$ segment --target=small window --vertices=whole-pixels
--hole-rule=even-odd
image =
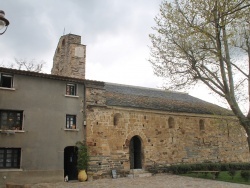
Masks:
[[[200,131],[204,131],[205,129],[204,120],[201,119],[199,122],[199,125]]]
[[[13,76],[9,74],[6,74],[0,73],[0,87],[11,88],[13,87]]]
[[[114,124],[116,127],[119,123],[121,117],[122,116],[118,113],[114,115]]]
[[[66,115],[66,129],[76,129],[76,115]]]
[[[174,119],[175,118],[170,117],[168,120],[169,129],[170,128],[174,128],[175,125],[173,124],[175,124]]]
[[[0,148],[0,169],[5,169],[16,168],[20,168],[21,149],[19,148]]]
[[[3,130],[22,130],[23,111],[10,111],[0,110],[0,129]]]
[[[76,96],[76,84],[74,84],[70,83],[66,85],[66,95],[71,95]]]
[[[63,47],[65,44],[65,39],[63,39],[62,44]]]

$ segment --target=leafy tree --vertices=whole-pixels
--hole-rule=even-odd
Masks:
[[[250,86],[249,76],[250,74],[250,16],[250,0],[207,0],[203,1],[197,0],[176,0],[172,2],[163,1],[160,7],[160,14],[155,18],[156,24],[154,31],[150,36],[152,42],[150,63],[151,61],[156,75],[170,79],[170,83],[169,88],[181,89],[189,87],[199,82],[203,83],[207,86],[215,93],[225,99],[245,130],[248,136],[248,144],[250,147],[250,110],[246,116],[240,107],[239,103],[243,96],[248,97],[249,104]]]

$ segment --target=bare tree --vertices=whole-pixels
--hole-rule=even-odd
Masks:
[[[29,60],[23,59],[19,59],[15,58],[14,61],[16,62],[9,64],[11,65],[6,66],[3,62],[1,66],[5,67],[12,68],[20,70],[24,70],[36,72],[42,72],[42,69],[43,67],[46,63],[43,61],[38,62],[34,59]]]
[[[237,117],[244,128],[248,136],[248,143],[250,151],[250,106],[246,116],[240,108],[239,103],[243,96],[248,97],[248,104],[250,93],[250,83],[249,79],[250,71],[250,22],[250,0],[208,0],[204,1],[196,0],[176,0],[171,3],[163,1],[160,7],[160,14],[155,18],[156,24],[154,28],[155,33],[150,35],[152,43],[150,61],[154,68],[155,74],[162,77],[166,77],[171,80],[169,88],[182,89],[200,82],[204,84],[217,94],[226,100],[233,112]]]

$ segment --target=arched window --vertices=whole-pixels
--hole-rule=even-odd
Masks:
[[[65,39],[63,39],[62,44],[63,47],[65,44]]]
[[[118,125],[121,118],[121,114],[118,113],[114,115],[114,124],[115,126]]]
[[[175,124],[174,119],[173,117],[169,117],[168,122],[169,128],[174,128]]]
[[[199,124],[200,131],[204,131],[205,129],[205,125],[203,124],[205,124],[203,119],[200,119]]]

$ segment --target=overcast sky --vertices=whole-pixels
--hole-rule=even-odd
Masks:
[[[151,45],[148,35],[154,31],[150,28],[155,25],[154,18],[158,13],[161,0],[14,0],[0,0],[0,10],[5,11],[5,16],[10,22],[9,27],[5,34],[0,36],[0,64],[9,64],[14,61],[14,58],[41,61],[46,61],[44,72],[49,73],[52,67],[54,53],[61,35],[70,33],[82,36],[82,44],[87,45],[86,69],[86,79],[87,79],[154,88],[161,88],[164,81],[153,74],[153,70],[148,60],[150,56],[149,46]],[[189,92],[192,95],[207,101],[213,102],[217,101],[209,95],[205,87],[199,90],[195,89]]]

